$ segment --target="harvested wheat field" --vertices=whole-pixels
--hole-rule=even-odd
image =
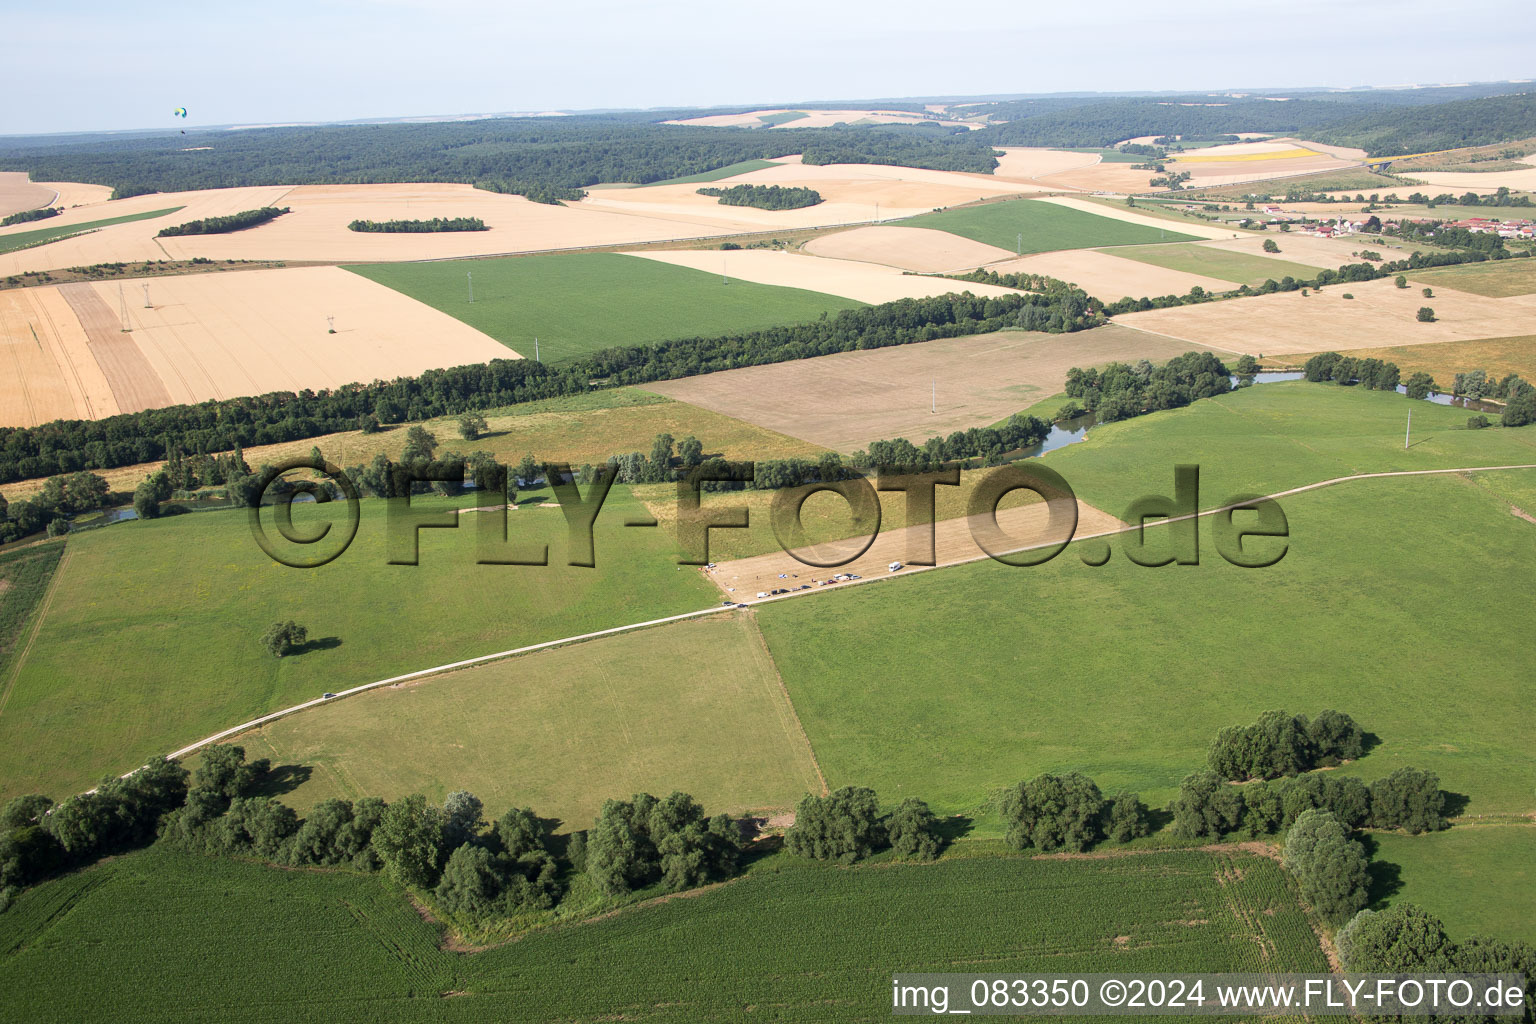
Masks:
[[[1367,249],[1382,252],[1389,259],[1401,258],[1397,253],[1387,255],[1387,248],[1373,240],[1309,236],[1288,232],[1270,232],[1263,235],[1245,235],[1240,238],[1207,243],[1210,247],[1327,269],[1335,269],[1345,264],[1361,261],[1358,253]],[[1266,240],[1274,241],[1280,252],[1268,253],[1262,249]]]
[[[1277,355],[1515,336],[1528,333],[1536,318],[1536,295],[1490,298],[1438,287],[1433,298],[1424,298],[1418,288],[1398,289],[1391,278],[1358,284],[1336,284],[1304,296],[1298,291],[1135,313],[1115,318],[1118,323],[1205,346],[1264,355]],[[1427,305],[1435,311],[1437,322],[1417,323],[1416,310]]]
[[[880,264],[921,273],[940,273],[969,270],[1010,258],[1014,255],[1006,250],[940,230],[899,226],[879,226],[859,228],[818,237],[806,243],[802,250],[815,256]]]
[[[834,354],[786,363],[744,368],[647,385],[646,389],[848,454],[875,440],[905,437],[919,444],[934,435],[995,423],[1062,389],[1068,368],[1140,359],[1162,360],[1189,350],[1188,344],[1109,326],[1089,332],[1065,335],[1012,331]]]
[[[1205,148],[1169,157],[1174,169],[1192,174],[1190,187],[1213,186],[1271,179],[1355,166],[1357,161],[1314,149],[1293,139],[1277,139],[1268,141],[1239,143]]]
[[[866,552],[836,568],[816,568],[782,551],[723,562],[705,574],[732,601],[756,603],[755,594],[816,584],[838,573],[850,573],[869,579],[890,575],[889,564],[927,555],[928,527],[908,526],[879,532]],[[1054,524],[1049,503],[1036,500],[997,509],[995,523],[1006,538],[1006,551],[1063,541],[1067,533],[1058,513]],[[986,553],[977,543],[973,532],[991,527],[992,515],[937,520],[933,525],[933,552],[937,567],[986,557]],[[1082,537],[1119,530],[1125,525],[1116,518],[1079,500],[1074,536]],[[832,561],[857,551],[858,541],[826,543],[809,549],[798,549],[816,561]],[[721,494],[710,499],[720,506],[729,505],[730,494]]]
[[[1035,179],[1044,187],[1050,189],[1089,192],[1130,192],[1139,193],[1163,191],[1163,188],[1154,188],[1149,184],[1157,172],[1146,170],[1136,170],[1131,163],[1099,161],[1090,165],[1041,175]]]
[[[26,172],[0,172],[0,218],[15,213],[39,208],[50,204],[54,195],[54,191],[39,183],[33,183]]]
[[[1076,285],[1094,297],[1109,302],[1128,297],[1133,298],[1187,294],[1195,285],[1216,293],[1233,288],[1230,282],[1197,274],[1168,269],[1092,250],[1064,250],[1016,258],[986,268],[1001,274],[1014,273],[1044,274]]]
[[[991,285],[954,281],[949,279],[906,274],[896,268],[848,260],[831,259],[777,250],[743,249],[739,250],[677,250],[635,253],[630,255],[756,283],[805,289],[876,304],[907,298],[919,298],[967,291],[980,296],[1015,294],[1012,290]]]
[[[445,258],[683,239],[761,229],[782,223],[743,215],[700,196],[695,212],[652,211],[633,201],[624,209],[611,209],[584,202],[556,207],[453,183],[239,188],[149,195],[73,209],[45,223],[52,229],[178,206],[185,208],[162,217],[110,226],[78,236],[0,256],[0,275],[100,263],[202,258],[216,259],[375,262]],[[156,238],[160,228],[200,218],[223,215],[270,205],[286,207],[292,212],[259,227],[234,233]],[[490,227],[490,231],[430,233],[358,233],[346,228],[352,220],[426,219],[434,217],[477,216]],[[0,243],[6,233],[37,229],[33,223],[0,230]],[[858,209],[832,214],[858,220]]]
[[[936,205],[969,203],[979,198],[975,188],[956,189],[948,186],[884,179],[868,179],[860,181],[801,182],[820,193],[824,201],[811,207],[773,211],[721,204],[716,197],[698,195],[699,184],[649,186],[642,188],[592,191],[575,209],[670,221],[693,235],[797,229],[895,219],[914,213],[927,212]],[[739,178],[724,179],[718,187],[730,187],[741,182]]]
[[[100,418],[120,412],[109,383],[92,352],[93,342],[58,288],[0,290],[0,380],[0,426],[30,426],[61,418]]]
[[[1247,235],[1228,228],[1190,220],[1173,220],[1138,212],[1134,209],[1117,202],[1096,202],[1086,199],[1067,196],[1045,196],[1038,200],[1113,219],[1205,239],[1234,239]]]
[[[798,161],[785,159],[775,162],[774,166],[747,172],[723,181],[728,184],[792,185],[814,188],[825,196],[841,196],[847,194],[839,189],[866,190],[880,183],[900,182],[932,186],[928,192],[913,191],[912,199],[932,197],[932,201],[921,201],[924,212],[938,206],[973,201],[993,196],[1043,190],[1046,186],[1031,190],[1014,181],[998,180],[992,175],[988,175],[874,164],[846,164],[808,165]]]
[[[1027,147],[1009,147],[999,150],[1004,154],[998,158],[998,166],[991,176],[998,179],[1038,184],[1041,177],[1091,167],[1101,162],[1099,154]]]
[[[1410,172],[1411,178],[1431,186],[1458,193],[1469,191],[1485,194],[1496,192],[1499,187],[1506,187],[1514,191],[1536,191],[1536,167],[1520,170],[1477,172],[1438,172],[1418,171]]]
[[[158,278],[148,285],[152,308],[145,308],[142,286],[82,283],[0,292],[4,312],[4,341],[18,373],[0,389],[1,426],[31,425],[60,417],[96,418],[153,407],[272,392],[327,388],[353,382],[416,374],[428,369],[516,356],[509,349],[456,320],[340,268],[320,267]],[[125,303],[132,331],[121,331],[121,311]],[[328,334],[327,316],[335,316],[335,334]]]
[[[162,216],[110,225],[68,238],[0,255],[0,277],[24,272],[114,262],[141,262],[173,258],[160,242],[187,241],[183,239],[155,239],[161,228],[201,218],[227,215],[268,205],[278,205],[288,189],[281,187],[248,187],[176,193],[158,193],[73,208],[50,220],[0,229],[0,247],[8,234],[46,229],[56,231],[110,219],[165,210],[175,210]],[[234,236],[192,236],[207,240]]]
[[[100,204],[109,201],[113,190],[110,186],[73,182],[39,182],[41,186],[51,190],[55,195],[50,205],[66,209],[80,206]]]

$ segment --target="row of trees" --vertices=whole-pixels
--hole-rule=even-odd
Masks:
[[[853,466],[863,468],[886,466],[910,467],[913,471],[925,471],[980,458],[988,466],[1001,464],[1008,455],[1041,443],[1050,432],[1051,423],[1034,416],[1016,412],[1001,426],[973,428],[953,432],[946,437],[932,436],[920,448],[905,439],[873,441],[865,449],[854,453],[850,459]]]
[[[883,347],[991,331],[1013,324],[1021,309],[1060,310],[1053,296],[1027,295],[980,298],[966,293],[894,302],[848,310],[814,321],[713,338],[680,339],[651,345],[611,348],[556,366],[532,360],[502,360],[426,372],[416,377],[352,384],[326,391],[281,392],[122,414],[99,420],[60,420],[33,427],[0,428],[0,483],[86,469],[101,469],[159,460],[171,452],[231,452],[238,446],[274,444],[382,423],[411,421],[590,391],[596,381],[614,387],[859,349]],[[1064,317],[1067,330],[1092,325],[1096,320]]]
[[[479,217],[466,217],[450,218],[436,217],[428,219],[378,221],[359,219],[348,223],[348,229],[355,232],[390,233],[423,233],[485,231],[490,229]]]
[[[209,856],[254,856],[284,866],[342,866],[361,871],[385,871],[397,882],[433,896],[438,907],[462,921],[479,922],[555,906],[574,873],[585,872],[601,891],[616,896],[656,885],[673,892],[735,874],[742,847],[742,825],[728,815],[707,816],[691,795],[676,792],[661,800],[648,794],[605,802],[590,831],[575,833],[559,852],[549,836],[552,824],[526,808],[513,808],[493,823],[486,820],[481,800],[464,790],[451,793],[440,807],[415,794],[390,803],[375,797],[324,800],[301,819],[291,807],[260,793],[271,779],[268,760],[248,761],[242,746],[215,745],[205,749],[195,780],[177,763],[159,760],[124,779],[105,779],[96,790],[57,803],[40,795],[18,797],[0,810],[0,910],[19,889],[67,869],[162,838],[166,843]]]
[[[157,234],[161,237],[208,234],[229,233],[259,226],[290,212],[290,208],[264,207],[228,215],[200,219],[162,228]]]
[[[925,801],[911,796],[890,812],[882,812],[875,792],[867,787],[842,787],[825,797],[808,794],[797,804],[795,825],[785,835],[785,847],[790,853],[813,859],[852,863],[885,848],[890,848],[899,856],[911,859],[932,860],[941,852],[944,842],[937,820]]]
[[[1271,779],[1303,773],[1318,767],[1333,766],[1359,758],[1364,753],[1365,733],[1349,715],[1329,709],[1310,719],[1304,715],[1290,715],[1283,711],[1265,712],[1253,725],[1224,727],[1208,749],[1207,760],[1210,769],[1226,780]]]
[[[106,507],[113,502],[115,496],[106,480],[101,476],[85,471],[50,477],[39,492],[28,498],[11,503],[0,493],[0,544],[46,530],[53,536],[65,532],[69,518]]]
[[[1135,364],[1111,363],[1102,370],[1073,367],[1067,372],[1065,393],[1094,412],[1100,422],[1111,422],[1148,412],[1185,406],[1196,400],[1226,393],[1232,389],[1229,369],[1210,352],[1190,352],[1170,359],[1160,367],[1142,359]]]
[[[1326,809],[1350,828],[1371,827],[1402,830],[1415,834],[1447,828],[1444,816],[1445,799],[1436,774],[1405,766],[1367,785],[1355,777],[1315,772],[1275,782],[1256,781],[1241,785],[1230,784],[1214,771],[1204,770],[1186,776],[1171,807],[1175,834],[1186,837],[1216,839],[1235,832],[1257,837],[1288,828],[1306,809]]]
[[[62,213],[63,209],[59,207],[48,206],[41,208],[17,212],[0,219],[0,227],[4,227],[47,219]]]
[[[999,810],[1008,828],[1006,839],[1016,849],[1037,849],[1047,852],[1061,850],[1080,852],[1106,839],[1121,843],[1150,834],[1150,823],[1147,809],[1135,792],[1121,792],[1107,800],[1091,779],[1077,772],[1062,775],[1042,774],[1008,789],[999,802]]]
[[[824,200],[819,192],[809,188],[754,185],[744,184],[728,187],[707,187],[696,190],[701,195],[717,197],[720,205],[747,206],[772,211],[804,208],[820,204]]]

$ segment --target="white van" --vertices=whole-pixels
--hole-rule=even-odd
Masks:
[[[759,599],[763,599],[768,597],[770,595],[766,592],[758,592],[756,596]]]
[[[903,567],[903,563],[899,561],[895,561],[888,565],[888,571],[893,572],[900,571]]]

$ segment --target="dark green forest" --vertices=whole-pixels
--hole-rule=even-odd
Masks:
[[[0,169],[31,171],[34,180],[69,180],[110,185],[123,194],[256,185],[413,182],[420,181],[470,183],[547,202],[581,198],[574,191],[599,182],[647,183],[701,173],[742,161],[805,153],[807,163],[868,162],[953,170],[991,171],[996,164],[991,149],[962,130],[928,126],[857,126],[817,129],[776,129],[772,132],[646,123],[627,118],[594,115],[559,118],[510,118],[463,122],[324,126],[199,133],[212,149],[188,153],[183,135],[107,140],[51,146],[0,142]]]

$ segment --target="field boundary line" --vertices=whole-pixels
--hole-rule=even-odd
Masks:
[[[816,753],[802,722],[775,660],[754,615],[749,613],[746,617],[748,625],[772,671],[775,682],[783,698],[791,720],[805,746],[820,787],[819,795],[824,797],[829,795],[830,791]]]
[[[821,593],[820,588],[756,600],[715,605],[711,607],[534,644],[423,669],[341,690],[330,698],[321,697],[275,711],[221,731],[163,756],[167,759],[177,759],[215,743],[301,711],[384,686],[421,679],[542,650],[660,625],[735,610],[727,604],[746,604],[754,608],[774,602]],[[1536,469],[1535,463],[1528,464],[1364,473],[1329,479],[1189,514],[1080,536],[1074,535],[1068,543],[1119,535],[1247,508],[1260,501],[1272,500],[1356,480]],[[838,592],[858,586],[912,577],[919,574],[992,559],[994,555],[982,554],[936,566],[910,566],[899,573],[850,581],[837,585]],[[997,552],[1003,556],[1058,546],[1063,542],[1055,540]],[[139,768],[121,775],[125,779]]]
[[[73,553],[66,542],[64,552],[55,568],[47,590],[34,612],[34,619],[26,642],[19,650],[16,661],[0,693],[0,714],[2,714],[22,669],[49,610],[60,579]]]

